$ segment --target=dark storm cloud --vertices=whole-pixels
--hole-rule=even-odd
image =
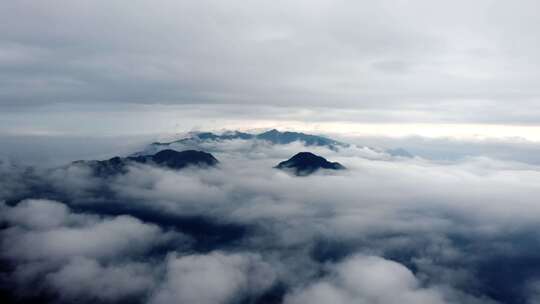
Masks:
[[[383,120],[392,120],[394,111],[423,112],[424,120],[433,121],[531,123],[538,121],[538,43],[537,38],[538,18],[532,13],[538,9],[536,1],[506,2],[481,1],[421,2],[387,1],[372,3],[345,1],[264,1],[255,3],[207,1],[188,2],[164,1],[150,3],[137,1],[79,3],[60,0],[46,3],[28,1],[2,2],[0,16],[4,25],[0,31],[0,102],[3,111],[62,103],[66,104],[107,105],[122,103],[158,104],[226,104],[294,105],[300,107],[331,106],[372,111]]]

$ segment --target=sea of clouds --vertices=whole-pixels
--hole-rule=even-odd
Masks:
[[[327,303],[538,303],[540,299],[540,241],[538,234],[540,211],[540,167],[534,164],[478,156],[444,161],[421,158],[398,158],[372,149],[354,146],[335,152],[322,147],[305,147],[300,144],[276,145],[236,140],[201,148],[211,152],[220,162],[217,168],[175,171],[146,165],[132,165],[127,174],[98,179],[84,166],[65,166],[52,169],[31,168],[4,161],[0,164],[0,246],[2,299],[24,303],[280,303],[292,304]],[[345,171],[321,172],[305,177],[297,177],[272,167],[300,151],[307,150],[347,166]]]

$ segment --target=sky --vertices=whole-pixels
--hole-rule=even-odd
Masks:
[[[23,1],[0,2],[0,134],[6,136],[39,135],[106,136],[175,133],[195,129],[241,129],[273,127],[345,134],[396,136],[519,138],[540,141],[540,75],[538,1],[322,1],[124,1]]]

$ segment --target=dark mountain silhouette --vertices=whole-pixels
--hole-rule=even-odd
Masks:
[[[153,155],[136,156],[123,158],[121,157],[114,157],[108,160],[98,161],[77,161],[72,164],[81,165],[90,167],[95,175],[101,177],[106,177],[118,174],[123,174],[127,172],[127,166],[131,163],[149,164],[172,169],[179,170],[189,166],[203,167],[211,167],[217,165],[219,162],[212,154],[200,151],[192,150],[181,151],[181,152],[169,149],[165,149]]]
[[[188,137],[177,140],[170,142],[161,143],[159,142],[155,142],[151,145],[168,145],[176,143],[185,144],[190,144],[203,142],[208,141],[221,141],[239,139],[245,140],[254,139],[257,135],[242,132],[238,131],[234,131],[230,132],[226,132],[220,135],[210,132],[195,132],[191,133]]]
[[[187,139],[197,139],[202,141],[209,140],[224,140],[243,139],[248,140],[246,139],[251,139],[255,137],[255,135],[238,131],[235,131],[231,132],[226,132],[220,135],[215,134],[211,132],[204,132],[194,133],[192,137]]]
[[[309,152],[300,152],[289,159],[285,161],[279,163],[275,168],[285,170],[292,170],[295,174],[299,176],[303,176],[311,174],[320,169],[341,170],[345,169],[344,166],[336,162],[330,162],[322,157]]]

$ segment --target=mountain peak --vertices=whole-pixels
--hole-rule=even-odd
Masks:
[[[193,165],[205,167],[217,165],[218,161],[212,154],[201,151],[193,150],[178,151],[170,149],[166,149],[159,152],[150,157],[151,161],[158,165],[164,166],[173,169],[181,169],[188,166]],[[137,161],[136,158],[128,158],[128,159]]]
[[[295,155],[289,159],[285,161],[279,163],[275,168],[286,170],[292,170],[295,174],[299,176],[303,176],[311,174],[320,169],[341,170],[346,168],[338,162],[330,162],[323,157],[317,155],[310,152],[300,152]]]
[[[340,147],[346,147],[349,145],[334,140],[326,137],[302,133],[303,132],[295,132],[287,131],[281,132],[275,129],[273,129],[256,135],[257,139],[268,141],[274,144],[289,144],[297,141],[302,143],[307,146],[325,146],[332,150],[336,150]]]
[[[123,174],[127,172],[127,168],[130,163],[151,164],[161,167],[178,170],[191,166],[202,167],[202,168],[216,166],[219,162],[212,154],[201,151],[193,150],[178,151],[170,149],[164,149],[152,155],[147,155],[127,157],[114,157],[107,160],[95,161],[77,161],[72,164],[88,166],[92,171],[95,176],[106,177],[119,174]]]
[[[274,129],[269,130],[265,132],[259,134],[259,135],[264,134],[277,134],[281,133],[281,132],[274,128]]]

